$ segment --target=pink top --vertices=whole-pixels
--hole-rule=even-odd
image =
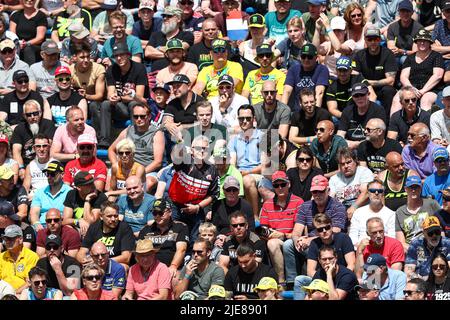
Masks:
[[[84,288],[82,289],[74,290],[74,294],[77,298],[77,300],[89,300],[86,289]],[[113,294],[111,291],[102,290],[101,294],[98,300],[117,300],[117,299]]]
[[[70,135],[67,129],[67,124],[65,124],[59,127],[58,127],[54,135],[53,142],[59,143],[61,146],[61,153],[70,154],[75,154],[77,151],[77,144],[78,136],[76,137]],[[94,128],[86,124],[85,125],[85,129],[83,134],[89,134],[94,137],[97,144],[96,133]]]
[[[130,268],[129,273],[127,279],[126,290],[134,291],[137,295],[137,300],[149,300],[153,298],[159,294],[159,289],[169,289],[169,295],[168,300],[171,300],[171,275],[167,266],[159,261],[157,261],[151,270],[147,280],[145,282],[139,265],[136,264]]]

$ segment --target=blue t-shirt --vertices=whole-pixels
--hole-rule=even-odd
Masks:
[[[56,208],[62,213],[64,209],[64,202],[68,193],[73,188],[64,183],[60,190],[57,194],[53,196],[50,191],[50,186],[46,186],[45,188],[38,189],[35,193],[30,207],[40,207],[40,214],[39,221],[44,227],[46,223],[45,219],[47,211],[52,208]]]
[[[441,238],[440,242],[437,247],[430,251],[423,236],[422,237],[412,240],[408,249],[405,260],[405,265],[409,264],[416,265],[415,272],[421,276],[428,276],[430,273],[431,265],[433,258],[437,253],[441,253],[446,256],[449,261],[450,259],[450,239],[446,238]]]
[[[275,44],[279,44],[282,40],[288,37],[287,32],[287,24],[289,20],[295,16],[299,17],[303,16],[301,12],[297,10],[291,9],[288,15],[284,19],[280,21],[277,19],[277,15],[275,11],[273,12],[268,12],[265,16],[265,20],[266,26],[268,30],[267,34],[269,38],[272,38],[276,40]]]
[[[109,258],[109,262],[102,284],[102,289],[110,291],[114,288],[119,288],[124,289],[126,281],[126,273],[124,267],[119,263]]]
[[[140,39],[132,35],[127,35],[126,37],[126,41],[128,49],[132,56],[137,55],[135,54],[140,54],[140,55],[143,60],[143,51]],[[116,38],[112,37],[105,41],[100,57],[103,59],[108,57],[109,58],[113,61],[115,62],[113,54],[113,47],[115,43],[115,39]]]
[[[146,225],[148,221],[153,220],[153,216],[152,211],[153,203],[155,199],[154,196],[144,193],[144,197],[142,203],[138,207],[134,207],[132,200],[126,195],[121,195],[119,198],[117,203],[119,207],[119,214],[124,215],[124,220],[129,224],[132,229],[134,233],[139,231]]]
[[[152,26],[149,30],[144,29],[143,25],[141,20],[136,21],[133,25],[132,31],[132,35],[137,37],[142,40],[147,40],[147,42],[150,38],[151,34],[156,32],[161,31],[162,23],[163,22],[162,18],[158,17],[153,17]]]
[[[433,196],[436,201],[442,206],[442,194],[438,191],[443,190],[450,186],[450,174],[448,173],[447,175],[443,176],[439,176],[435,173],[426,178],[422,189],[422,197],[424,197]]]
[[[354,247],[352,243],[351,238],[345,233],[340,232],[333,234],[333,240],[330,246],[336,249],[337,254],[338,258],[337,263],[341,265],[347,266],[347,263],[345,259],[346,254],[354,251]],[[307,258],[318,262],[319,252],[320,248],[325,245],[319,237],[311,241],[310,246],[308,250],[308,254]]]
[[[379,291],[379,300],[403,300],[404,296],[403,291],[406,286],[407,281],[407,277],[405,273],[401,271],[388,268],[388,281],[386,281]],[[370,283],[374,281],[376,285],[377,278],[372,279],[368,277],[366,273],[363,274],[363,279],[368,281]]]

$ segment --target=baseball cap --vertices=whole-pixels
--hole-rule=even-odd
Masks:
[[[441,190],[438,192],[442,193],[443,199],[447,201],[450,200],[450,187],[445,188],[447,189]]]
[[[14,176],[14,173],[10,167],[5,165],[1,165],[3,166],[0,166],[0,179],[3,180],[7,180]]]
[[[166,46],[167,50],[176,49],[183,49],[183,46],[182,41],[176,38],[174,38],[167,41]]]
[[[213,40],[211,45],[212,47],[212,49],[221,48],[225,48],[226,50],[227,46],[227,41],[222,39],[216,39],[214,40]]]
[[[25,78],[29,79],[29,77],[26,71],[22,70],[16,70],[13,75],[13,81],[16,81],[22,79],[20,78]]]
[[[303,45],[301,49],[301,55],[305,55],[316,56],[317,54],[317,48],[312,44],[308,43],[304,45]]]
[[[264,290],[275,289],[275,290],[279,289],[279,287],[275,279],[271,277],[262,277],[258,284],[253,290],[256,292],[259,290]]]
[[[443,97],[449,97],[450,95],[450,85],[446,87],[445,87],[443,91]]]
[[[291,2],[291,0],[273,0],[276,2],[281,2],[279,1],[287,2]],[[223,1],[224,0],[222,0],[222,1]]]
[[[318,175],[314,177],[313,178],[311,184],[310,191],[324,191],[328,186],[328,179],[322,175]]]
[[[367,37],[381,37],[380,30],[377,28],[373,26],[369,26],[366,30],[364,36]]]
[[[104,0],[102,4],[101,5],[101,9],[108,10],[115,10],[117,8],[118,2],[117,0]]]
[[[8,39],[6,39],[0,42],[0,51],[2,51],[6,48],[12,49],[16,48],[15,44],[12,40]]]
[[[130,54],[127,44],[124,42],[117,42],[119,43],[115,43],[112,49],[113,49],[113,55],[115,56],[121,54]]]
[[[438,218],[435,216],[429,216],[425,218],[422,224],[422,228],[423,230],[438,229],[440,230],[441,229],[441,225]]]
[[[154,93],[157,89],[161,89],[165,91],[169,94],[170,94],[170,86],[167,84],[165,84],[157,83],[153,89],[152,90]]]
[[[46,239],[45,245],[54,244],[60,247],[62,243],[61,237],[55,234],[49,234]]]
[[[274,182],[278,180],[283,180],[281,181],[289,182],[289,180],[286,173],[283,171],[276,171],[272,176],[272,182]]]
[[[226,297],[226,292],[223,286],[214,284],[213,286],[212,284],[208,292],[208,299],[213,300],[212,298],[221,298],[225,299]]]
[[[445,1],[442,6],[442,10],[450,9],[450,1]]]
[[[417,185],[422,186],[422,184],[421,180],[419,176],[408,176],[406,180],[405,187],[412,187],[410,186]]]
[[[337,17],[332,18],[330,22],[330,28],[333,30],[345,30],[346,28],[346,22],[343,17],[339,16],[335,16]]]
[[[326,5],[326,1],[322,0],[308,0],[307,3],[318,6],[319,5]]]
[[[227,83],[233,85],[234,85],[234,81],[232,77],[230,75],[226,74],[225,74],[221,76],[218,81],[218,85],[222,84],[223,83]]]
[[[0,134],[0,143],[7,143],[8,145],[9,141],[8,137],[4,134]]]
[[[89,172],[85,171],[80,171],[76,173],[73,180],[74,180],[74,184],[76,187],[88,185],[94,183],[95,179]]]
[[[425,29],[421,29],[414,37],[414,42],[418,41],[419,40],[423,40],[427,41],[431,43],[435,42],[433,41],[431,32]]]
[[[3,237],[12,238],[19,237],[23,237],[23,232],[21,228],[17,225],[13,224],[14,225],[10,225],[5,228]]]
[[[154,3],[152,3],[152,1],[145,0],[141,0],[140,4],[139,5],[139,10],[147,8],[148,9],[154,10]]]
[[[175,83],[179,83],[190,84],[191,81],[190,80],[186,75],[182,74],[176,74],[173,79],[173,80],[167,83],[169,85],[171,85]]]
[[[193,292],[194,291],[186,290],[188,291],[184,291],[179,297],[180,300],[198,300],[199,296],[197,293]]]
[[[413,12],[414,11],[413,6],[410,0],[404,0],[400,2],[398,6],[398,10],[407,10],[411,12]]]
[[[363,83],[356,83],[352,86],[351,95],[353,96],[359,94],[367,94],[369,91],[367,85]]]
[[[252,14],[249,19],[249,23],[248,27],[253,27],[264,28],[265,26],[265,18],[260,14]]]
[[[240,182],[233,176],[227,176],[224,181],[223,188],[225,189],[229,189],[227,188],[233,187],[239,189],[240,189]]]
[[[54,160],[50,162],[44,170],[42,170],[43,173],[50,172],[64,172],[64,168],[59,161],[55,160]]]
[[[364,265],[364,269],[366,270],[371,266],[379,266],[377,267],[385,266],[387,265],[386,260],[382,255],[378,254],[371,254],[367,259],[365,264]]]
[[[165,16],[172,16],[176,15],[181,17],[183,12],[182,10],[176,7],[172,6],[167,6],[166,8],[165,6],[164,12],[162,14],[163,18]]]
[[[362,283],[355,286],[355,290],[357,291],[361,289],[366,290],[377,290],[381,289],[376,285],[378,284],[370,283],[369,281],[365,280],[363,280]]]
[[[273,52],[271,46],[268,44],[262,44],[258,46],[257,45],[256,51],[257,55],[268,54],[272,54],[273,56]]]
[[[329,294],[329,288],[328,283],[321,279],[315,279],[307,286],[303,286],[302,289],[305,290],[317,290],[327,294]]]
[[[0,215],[9,217],[11,219],[15,221],[20,221],[21,219],[15,212],[15,210],[13,204],[10,202],[5,200],[1,200],[3,201],[0,201]]]
[[[90,134],[82,134],[78,137],[77,144],[77,145],[86,144],[96,145],[96,141],[94,137]]]
[[[60,51],[55,41],[51,40],[47,40],[41,44],[41,51],[49,55],[59,53]]]
[[[158,199],[153,202],[153,207],[152,211],[158,211],[163,212],[167,209],[171,209],[172,207],[169,201],[168,201],[164,199]]]
[[[343,69],[348,70],[352,68],[352,62],[351,58],[350,58],[346,56],[340,56],[336,62],[336,69]]]
[[[90,35],[90,33],[88,29],[81,24],[77,23],[72,23],[68,28],[70,35],[71,36],[77,39],[83,39],[89,35]]]
[[[54,76],[56,76],[54,77],[61,75],[59,74],[64,74],[71,75],[71,72],[69,68],[65,66],[60,66],[56,68]]]
[[[136,250],[135,248],[134,252],[140,254],[144,254],[150,252],[155,252],[160,250],[156,248],[155,248],[151,239],[141,239],[136,242]]]
[[[433,160],[435,161],[440,158],[445,158],[443,159],[447,160],[449,159],[449,155],[447,149],[443,147],[439,147],[435,149],[433,153]]]

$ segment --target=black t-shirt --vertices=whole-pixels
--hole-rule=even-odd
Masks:
[[[74,105],[78,105],[83,98],[79,93],[73,90],[71,94],[67,100],[62,100],[60,97],[59,91],[50,96],[47,100],[49,104],[52,115],[52,118],[55,124],[59,126],[67,122],[65,114],[67,109]]]
[[[99,241],[105,244],[109,252],[111,258],[121,255],[123,251],[130,251],[134,250],[135,244],[135,238],[132,230],[130,226],[124,221],[120,221],[118,225],[115,229],[108,233],[103,233],[103,221],[99,220],[89,226],[85,238],[83,239],[81,247],[90,249],[95,242]]]
[[[361,50],[356,53],[354,57],[354,62],[356,65],[354,69],[363,75],[365,79],[372,80],[380,80],[386,78],[385,73],[398,71],[398,65],[396,61],[395,57],[391,50],[381,46],[381,49],[378,55],[373,55],[369,54],[368,49]]]
[[[430,26],[431,25],[441,18],[441,10],[436,10],[437,8],[441,8],[444,1],[442,0],[426,0],[421,2],[420,10],[419,21],[424,27]]]
[[[338,79],[332,80],[331,84],[327,87],[326,92],[325,98],[327,102],[330,101],[337,101],[338,110],[342,112],[347,105],[352,101],[351,90],[352,86],[356,83],[364,83],[368,84],[368,81],[364,79],[364,77],[360,74],[356,75],[351,75],[350,81],[344,84],[342,84]]]
[[[251,231],[255,231],[255,223],[253,214],[251,206],[245,199],[240,199],[236,205],[232,207],[226,205],[225,198],[214,203],[212,207],[212,222],[217,228],[218,234],[222,234],[226,235],[231,232],[229,220],[229,216],[233,213],[237,211],[244,213],[247,216],[248,226]]]
[[[387,33],[387,40],[395,40],[395,47],[406,50],[411,50],[414,42],[413,39],[419,30],[424,27],[419,23],[414,20],[412,20],[409,26],[405,28],[401,26],[400,21],[393,22],[388,28]]]
[[[339,130],[346,131],[345,139],[353,141],[360,141],[366,139],[365,134],[365,128],[367,123],[370,119],[377,118],[381,118],[386,124],[386,113],[383,107],[379,106],[379,105],[369,101],[369,106],[367,112],[363,115],[359,115],[357,109],[356,105],[352,103],[347,106],[342,113],[342,115],[339,124]]]
[[[276,274],[272,267],[268,266],[269,265],[259,263],[257,269],[252,273],[247,273],[242,270],[239,265],[237,265],[229,269],[228,273],[226,274],[224,282],[224,286],[225,290],[233,292],[233,296],[240,295],[245,295],[249,299],[258,299],[258,294],[253,290],[258,284],[260,280],[264,277],[271,277],[275,279],[278,279]]]
[[[435,51],[431,51],[427,58],[423,61],[420,64],[416,62],[416,55],[411,55],[407,57],[402,67],[405,68],[411,67],[410,71],[409,80],[414,87],[418,89],[422,89],[434,72],[433,68],[440,68],[444,69],[444,60],[441,54]],[[441,83],[439,83],[430,90],[434,91],[441,87]]]
[[[68,255],[64,255],[64,259],[62,265],[62,270],[66,278],[75,277],[80,278],[82,269],[80,263],[75,259]],[[48,258],[44,257],[39,260],[38,261],[36,266],[46,271],[48,275],[48,280],[47,287],[52,288],[61,289],[58,281],[55,272],[51,266]]]
[[[185,110],[181,103],[181,99],[177,98],[173,99],[167,106],[165,110],[165,115],[173,117],[175,123],[190,124],[194,123],[197,119],[196,114],[196,110],[195,106],[196,102],[205,100],[203,97],[193,93],[192,100]]]
[[[434,214],[439,220],[444,232],[445,232],[445,235],[448,239],[450,236],[450,214],[444,210],[442,209],[441,209],[435,213]]]
[[[11,125],[19,124],[19,123],[27,121],[23,117],[23,106],[25,102],[32,99],[38,101],[43,108],[43,99],[41,95],[35,91],[31,90],[30,91],[27,97],[23,99],[19,99],[16,94],[16,90],[15,90],[5,95],[0,105],[0,110],[8,114],[6,122]]]
[[[336,289],[340,289],[346,291],[347,293],[345,300],[356,300],[356,293],[354,289],[357,284],[358,286],[358,281],[354,273],[344,266],[339,264],[339,269],[334,278],[334,284]],[[327,282],[327,277],[326,273],[324,269],[320,267],[313,277],[313,279],[321,279]]]
[[[37,33],[37,27],[42,26],[48,27],[46,15],[42,11],[38,11],[36,15],[29,19],[26,18],[23,10],[19,10],[14,12],[11,16],[11,21],[16,23],[17,27],[16,28],[16,35],[20,38],[18,39],[23,39],[27,41],[32,39],[36,37]]]
[[[310,191],[311,183],[314,176],[319,175],[323,175],[323,171],[321,169],[314,167],[310,172],[304,181],[301,181],[299,175],[299,168],[291,168],[287,170],[287,175],[290,181],[291,187],[290,191],[295,195],[301,197],[305,202],[311,199],[312,195]]]
[[[30,130],[28,125],[24,123],[19,123],[14,130],[11,139],[11,145],[20,144],[22,147],[21,153],[25,166],[29,164],[35,157],[35,152],[33,148],[33,136]],[[56,130],[54,123],[50,120],[42,118],[39,125],[39,129],[38,133],[43,134],[51,139],[52,139]]]
[[[360,143],[357,149],[358,160],[366,162],[369,169],[376,173],[378,173],[386,169],[386,161],[385,156],[391,151],[395,151],[401,154],[402,150],[400,143],[395,140],[389,138],[385,138],[385,142],[383,146],[378,149],[373,146],[373,144],[366,140]]]
[[[147,75],[145,66],[141,63],[133,62],[135,61],[130,60],[131,64],[130,68],[126,74],[122,75],[121,71],[119,66],[115,63],[106,70],[106,80],[107,86],[115,86],[118,95],[121,96],[124,89],[131,89],[135,90],[137,85],[145,85],[144,97],[149,99],[150,94]]]
[[[168,40],[165,34],[160,31],[153,33],[150,38],[148,44],[149,45],[155,48],[161,46],[165,46]],[[182,41],[188,43],[191,47],[194,43],[194,37],[193,32],[181,31],[174,37]],[[166,58],[159,58],[161,59],[152,60],[152,64],[151,68],[152,72],[160,70],[168,66],[170,64]]]
[[[428,280],[428,292],[427,294],[428,300],[450,300],[450,277],[447,275],[444,282],[440,285],[436,285],[436,283],[432,283]]]
[[[350,237],[344,233],[340,232],[333,234],[333,238],[332,243],[328,245],[336,249],[337,255],[337,263],[342,265],[347,266],[347,263],[345,259],[346,254],[355,251]],[[325,245],[318,236],[317,238],[313,239],[308,250],[308,254],[307,258],[316,261],[318,261],[319,254],[319,250]]]
[[[167,265],[169,267],[176,252],[176,242],[182,242],[189,243],[189,233],[187,225],[182,222],[178,221],[173,221],[170,225],[168,230],[162,234],[160,229],[156,228],[158,227],[155,221],[151,226],[147,225],[139,232],[138,239],[151,239],[155,247],[159,248],[157,255],[158,260]]]
[[[211,55],[210,52],[211,48],[206,46],[203,40],[201,42],[194,45],[190,48],[186,59],[187,62],[193,63],[197,65],[199,71],[201,71],[201,69],[205,67],[213,64],[213,60]]]
[[[397,140],[407,144],[407,134],[409,129],[413,124],[418,123],[425,123],[429,128],[430,124],[430,112],[417,107],[417,111],[411,122],[406,122],[406,115],[404,111],[400,110],[394,113],[390,118],[388,131],[393,131],[398,133]]]
[[[73,209],[73,214],[74,218],[78,219],[83,217],[84,213],[84,204],[85,200],[80,197],[78,190],[74,189],[69,191],[64,202],[64,207],[68,207]],[[106,195],[102,192],[97,191],[98,196],[90,201],[91,209],[100,209],[101,206],[107,199]]]
[[[257,257],[262,258],[262,263],[268,263],[268,256],[266,247],[266,243],[258,237],[255,233],[250,231],[248,237],[242,243],[250,243],[254,247],[255,251]],[[236,240],[234,236],[229,236],[229,239],[224,243],[223,250],[221,254],[225,256],[229,256],[230,260],[230,267],[238,264],[236,251],[240,243]]]
[[[18,210],[18,206],[24,204],[28,205],[28,197],[26,189],[21,185],[17,185],[11,190],[10,194],[5,197],[0,197],[0,201],[5,200],[11,202],[14,206],[16,213]]]
[[[299,128],[298,136],[303,137],[316,136],[315,130],[317,123],[324,120],[328,120],[332,121],[332,117],[328,110],[320,107],[316,107],[315,112],[312,118],[307,119],[304,111],[302,108],[299,112],[294,112],[292,116],[291,122],[291,126]]]
[[[255,11],[255,13],[258,13],[264,16],[268,11],[268,5],[269,1],[265,0],[242,0],[242,2],[241,7],[242,11],[246,11],[247,8],[253,8]],[[305,11],[300,11],[303,12]]]

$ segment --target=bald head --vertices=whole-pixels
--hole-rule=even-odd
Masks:
[[[368,121],[366,127],[374,128],[378,128],[384,131],[386,130],[386,126],[383,120],[379,118],[373,118]]]
[[[387,165],[391,165],[397,162],[402,160],[402,155],[395,151],[392,151],[388,153],[385,158],[386,160]]]
[[[46,214],[46,219],[58,217],[61,217],[61,213],[58,209],[54,208],[52,208],[48,210]]]
[[[103,243],[99,241],[93,244],[90,250],[90,254],[92,255],[96,255],[106,253],[108,252],[107,248],[104,243]]]
[[[409,131],[414,133],[416,134],[430,136],[430,131],[427,125],[423,123],[419,122],[417,123],[416,123],[411,126]]]
[[[324,120],[320,121],[317,125],[318,128],[322,126],[328,131],[329,130],[330,130],[334,131],[335,127],[333,122],[329,120]]]
[[[132,175],[127,178],[125,182],[125,186],[128,187],[133,185],[142,186],[142,183],[140,179],[136,176]]]
[[[262,91],[276,91],[276,85],[275,81],[269,80],[268,81],[264,81],[262,88]]]

